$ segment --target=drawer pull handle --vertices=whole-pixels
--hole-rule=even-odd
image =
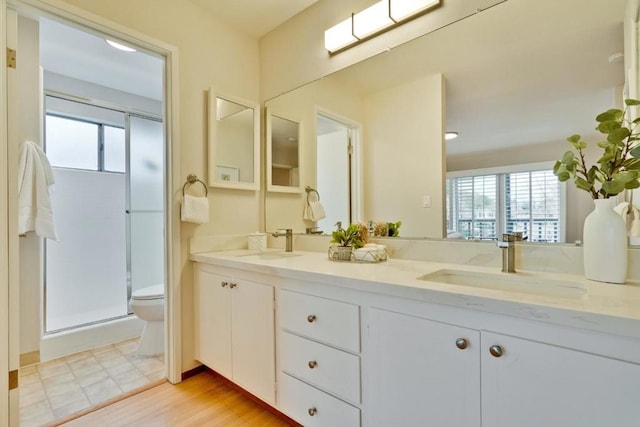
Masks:
[[[307,320],[310,324],[311,323],[315,322],[316,318],[316,316],[314,315],[309,315],[308,317],[307,315]]]
[[[221,287],[223,287],[223,288],[227,286],[229,283],[225,281],[221,282]]]
[[[457,348],[463,350],[467,348],[468,344],[467,340],[464,338],[458,338],[455,343]]]
[[[489,350],[491,355],[497,358],[501,357],[503,354],[503,350],[501,346],[497,345],[492,345]]]
[[[232,290],[234,288],[238,286],[237,285],[236,283],[230,283],[229,285]]]
[[[308,362],[308,365],[310,369],[315,369],[313,368],[317,367],[317,362],[314,360]]]
[[[309,408],[308,411],[309,416],[315,416],[317,413],[317,408],[315,407],[311,407],[313,408]]]

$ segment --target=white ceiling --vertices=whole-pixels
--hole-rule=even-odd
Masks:
[[[231,1],[227,0],[190,0],[194,3],[208,10],[218,19],[227,23],[231,26],[240,31],[257,38],[261,37],[281,24],[318,1],[319,0],[235,0]]]

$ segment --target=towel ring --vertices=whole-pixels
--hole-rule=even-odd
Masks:
[[[306,187],[305,185],[305,190],[307,194],[307,201],[309,201],[309,196],[310,198],[311,193],[315,193],[316,197],[317,197],[317,201],[320,201],[320,197],[318,191],[314,189],[307,185]]]
[[[185,193],[185,190],[187,186],[193,184],[197,182],[201,183],[205,190],[205,197],[208,196],[208,190],[206,184],[201,180],[194,174],[189,174],[182,188],[182,194],[184,197]]]

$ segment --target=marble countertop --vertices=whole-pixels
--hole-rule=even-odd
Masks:
[[[502,273],[496,268],[422,261],[394,259],[374,264],[330,261],[326,253],[298,251],[287,253],[280,250],[261,252],[238,249],[237,250],[193,253],[190,260],[280,277],[325,283],[345,288],[488,312],[625,336],[640,338],[640,283],[629,283],[622,285],[594,282],[577,275],[523,271],[512,274]],[[470,273],[488,276],[508,285],[500,287],[466,286],[419,279],[421,277],[444,269],[454,270],[460,274]],[[514,282],[513,288],[506,278]],[[522,281],[527,282],[525,286],[520,285]]]

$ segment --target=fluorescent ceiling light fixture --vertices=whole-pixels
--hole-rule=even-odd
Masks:
[[[390,15],[393,20],[398,21],[402,21],[431,7],[433,7],[439,4],[441,0],[392,0],[390,3]]]
[[[458,137],[458,132],[452,131],[449,131],[445,132],[445,140],[450,140],[454,139]]]
[[[325,31],[325,47],[331,54],[341,51],[366,39],[379,34],[400,24],[441,4],[441,0],[382,0],[369,7],[357,13],[352,13],[352,16]]]
[[[136,50],[132,48],[105,38],[106,43],[113,47],[122,51],[129,52],[136,52]]]
[[[353,32],[356,37],[360,39],[370,36],[395,23],[390,16],[389,7],[390,3],[389,0],[383,0],[360,12],[353,15]]]
[[[358,40],[353,34],[352,22],[353,22],[351,17],[325,31],[325,47],[328,51],[332,52],[336,51],[353,43]]]

